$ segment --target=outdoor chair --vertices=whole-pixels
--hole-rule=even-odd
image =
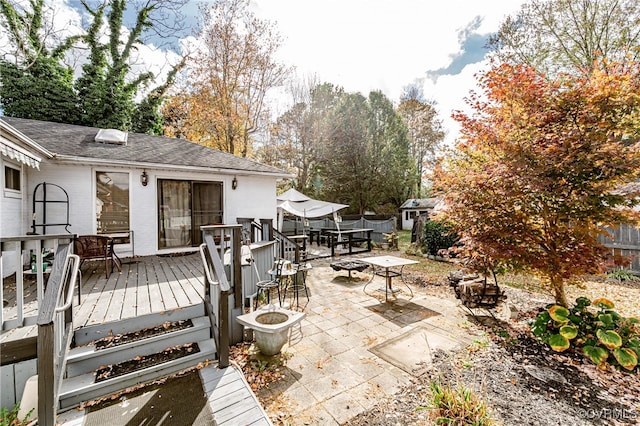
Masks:
[[[273,276],[269,279],[261,280],[255,261],[252,256],[250,260],[254,267],[258,281],[256,284],[257,290],[254,302],[254,309],[257,309],[261,294],[264,299],[266,292],[266,298],[267,304],[270,304],[270,296],[271,290],[275,288],[278,294],[278,301],[280,304],[281,298],[280,286],[281,280],[281,273],[283,265],[283,260],[277,260],[274,264],[273,269],[268,272]]]
[[[291,305],[293,308],[293,300],[297,309],[300,307],[299,300],[300,295],[303,291],[308,304],[309,298],[309,292],[306,283],[307,272],[312,269],[311,265],[305,261],[300,263],[292,264],[293,273],[288,280],[284,288],[283,303],[289,293],[292,299]]]
[[[112,272],[114,264],[121,272],[121,263],[113,248],[114,243],[111,237],[104,235],[82,235],[76,237],[74,240],[74,253],[80,257],[80,268],[85,260],[104,260],[106,278],[109,278],[110,273],[109,268],[110,264]]]

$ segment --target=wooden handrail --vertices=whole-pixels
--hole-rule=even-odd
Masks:
[[[215,337],[218,350],[219,367],[226,368],[229,364],[230,328],[229,318],[230,320],[229,297],[233,290],[236,308],[242,306],[242,287],[240,259],[240,253],[242,225],[210,225],[201,227],[204,242],[201,249],[207,282],[205,293],[205,305],[212,321],[212,328],[215,332]],[[226,249],[224,245],[227,241],[230,245],[232,262],[231,267],[231,280],[228,279],[223,263]],[[212,315],[213,311],[217,311],[217,316]],[[219,290],[219,299],[215,295]],[[217,237],[219,244],[215,244]]]
[[[79,257],[71,254],[71,243],[57,246],[53,265],[37,320],[38,329],[37,346],[38,358],[37,362],[38,378],[38,424],[44,426],[55,425],[60,388],[66,364],[66,358],[73,334],[72,295],[77,278],[79,265]]]

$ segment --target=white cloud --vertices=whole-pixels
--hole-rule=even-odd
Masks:
[[[381,90],[396,103],[404,87],[418,79],[425,79],[424,93],[426,97],[435,99],[448,132],[447,143],[455,138],[458,127],[450,118],[451,110],[465,108],[463,99],[475,85],[473,74],[487,64],[472,64],[465,67],[455,75],[439,77],[435,85],[425,78],[428,71],[449,67],[454,56],[462,53],[458,33],[479,16],[482,20],[475,34],[488,34],[496,31],[505,17],[516,12],[524,0],[449,0],[445,2],[429,2],[418,0],[328,0],[320,1],[272,0],[253,0],[253,10],[259,17],[275,22],[278,30],[285,38],[280,54],[283,61],[296,66],[298,74],[317,74],[321,80],[342,86],[348,91],[366,94],[372,90]]]
[[[281,61],[296,67],[298,76],[317,75],[321,82],[328,82],[344,87],[347,91],[367,94],[372,90],[382,90],[392,101],[397,102],[404,87],[416,81],[424,81],[424,96],[435,100],[448,133],[446,140],[450,144],[456,136],[458,127],[450,117],[452,110],[465,108],[464,98],[475,86],[474,73],[487,66],[483,62],[465,65],[459,58],[463,53],[459,37],[461,32],[479,17],[481,21],[473,34],[480,35],[495,32],[504,18],[516,12],[525,0],[448,0],[444,2],[431,2],[417,0],[252,0],[251,7],[258,17],[272,21],[285,40],[279,54]],[[159,74],[157,81],[163,81],[168,69],[167,62],[174,64],[178,57],[175,53],[152,45],[140,47],[136,66]],[[80,13],[68,5],[79,5],[78,0],[50,0],[56,11],[55,25],[60,29],[75,33],[80,23]],[[194,27],[200,15],[196,1],[192,1],[183,10],[190,18],[190,24]],[[453,72],[455,75],[440,75],[435,83],[426,78],[429,71]],[[182,48],[196,43],[192,36],[179,42]],[[459,66],[448,68],[457,56]]]

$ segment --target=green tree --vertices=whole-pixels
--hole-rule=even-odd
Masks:
[[[603,59],[624,64],[633,64],[640,56],[640,4],[635,0],[531,0],[523,5],[517,14],[504,20],[497,34],[490,39],[489,45],[501,61],[531,65],[540,72],[554,76],[559,73],[588,74],[596,64],[604,64]]]
[[[3,49],[0,61],[0,105],[4,115],[39,120],[76,123],[79,119],[76,107],[76,99],[73,89],[73,70],[62,63],[63,55],[74,39],[70,38],[64,42],[55,39],[55,35],[44,15],[44,1],[31,0],[31,10],[23,10],[13,3],[5,0],[0,0],[0,24],[8,39],[8,44]],[[58,46],[52,49],[46,48],[49,41]],[[49,35],[48,39],[43,37],[43,33]]]
[[[405,201],[417,178],[410,152],[406,126],[390,100],[379,91],[371,92],[367,98],[359,93],[347,93],[341,88],[327,83],[306,86],[301,92],[309,94],[295,98],[301,101],[296,103],[278,119],[273,127],[270,140],[265,143],[258,152],[260,160],[283,168],[298,176],[293,186],[312,197],[350,205],[348,211],[360,214],[372,210],[382,213],[396,212],[400,204]]]
[[[371,140],[372,176],[375,180],[374,185],[379,191],[372,191],[379,196],[368,208],[375,206],[377,211],[381,211],[381,206],[387,205],[385,213],[393,213],[409,197],[419,180],[411,154],[407,128],[401,116],[395,109],[391,101],[381,91],[375,91],[370,93],[368,98],[371,115],[369,119],[369,136]]]
[[[337,202],[349,204],[349,211],[361,214],[369,207],[373,205],[375,193],[371,191],[373,179],[373,165],[371,155],[371,142],[368,137],[368,122],[370,110],[365,97],[358,93],[351,93],[342,95],[332,114],[333,127],[330,131],[330,137],[324,141],[320,159],[320,173],[323,184],[321,192],[323,198]]]
[[[170,1],[163,3],[156,1],[147,1],[137,9],[136,21],[131,28],[124,28],[123,21],[125,11],[133,2],[125,0],[111,0],[93,7],[83,0],[83,6],[93,19],[82,40],[89,48],[89,62],[82,66],[83,74],[75,83],[82,115],[82,121],[85,125],[126,130],[134,130],[145,133],[159,133],[161,127],[159,109],[168,86],[172,83],[178,70],[184,66],[184,60],[175,65],[166,81],[154,89],[139,103],[134,102],[140,91],[154,81],[155,77],[152,72],[134,72],[132,66],[134,61],[133,55],[142,39],[144,32],[154,26],[153,14],[166,7],[174,8],[185,2]],[[103,42],[103,23],[106,19],[108,40]]]
[[[640,214],[632,208],[640,202],[639,194],[624,194],[621,185],[640,178],[640,64],[627,62],[624,66],[615,64],[595,68],[590,75],[574,78],[566,76],[550,81],[530,67],[504,64],[495,66],[478,80],[485,96],[474,95],[468,100],[474,115],[458,113],[454,116],[461,125],[461,137],[454,151],[450,153],[437,172],[436,186],[446,198],[446,208],[443,215],[452,225],[464,244],[465,254],[473,260],[476,268],[485,272],[502,266],[531,272],[540,276],[558,304],[566,306],[565,284],[575,282],[576,276],[603,271],[605,250],[596,237],[603,232],[603,227],[639,221]]]
[[[92,7],[87,0],[80,2],[92,18],[85,33],[65,37],[54,29],[55,10],[45,0],[31,0],[26,4],[0,0],[0,24],[8,39],[8,45],[3,47],[0,63],[0,94],[4,115],[145,132],[158,133],[161,127],[158,110],[165,93],[183,62],[177,64],[167,80],[154,89],[138,104],[135,100],[155,79],[152,73],[133,70],[134,52],[143,41],[145,33],[162,29],[176,31],[180,24],[180,14],[177,9],[187,0],[149,1],[140,4],[124,0],[109,0]],[[80,77],[74,81],[74,71],[65,61],[68,53],[86,49],[89,53]],[[138,6],[135,25],[128,30],[123,25],[123,18],[126,8]],[[165,14],[172,10],[174,18],[168,19]],[[107,42],[102,41],[106,34]]]

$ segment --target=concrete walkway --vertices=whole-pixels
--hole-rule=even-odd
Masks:
[[[377,277],[367,288],[368,296],[362,289],[372,276],[368,270],[362,273],[353,272],[351,281],[347,277],[347,272],[335,272],[329,267],[330,259],[313,261],[314,267],[307,279],[310,295],[309,301],[301,297],[301,306],[307,314],[300,327],[293,328],[289,343],[282,350],[291,356],[283,370],[287,378],[259,391],[258,396],[265,402],[264,407],[276,424],[338,425],[371,408],[383,397],[394,394],[414,377],[424,373],[431,360],[431,354],[438,349],[446,351],[471,344],[475,338],[463,324],[468,320],[454,297],[443,299],[430,296],[413,286],[414,298],[399,280],[396,300],[391,297],[385,303],[383,278]]]

